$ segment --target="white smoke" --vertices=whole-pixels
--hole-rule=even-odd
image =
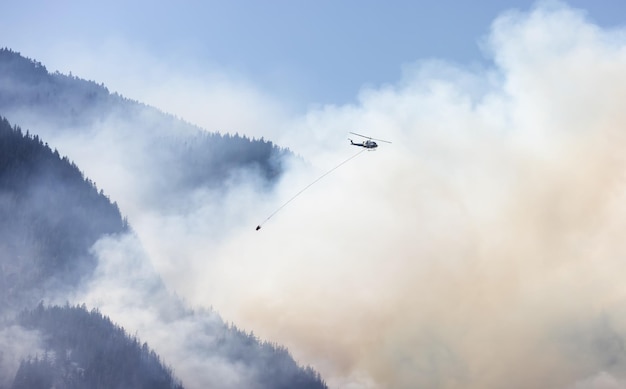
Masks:
[[[626,387],[626,383],[619,381],[609,374],[605,372],[600,372],[593,376],[576,383],[570,389],[622,389]]]
[[[25,360],[30,357],[41,357],[45,354],[42,345],[42,340],[38,331],[28,330],[16,325],[11,325],[0,328],[0,387],[10,387],[14,377],[18,370],[21,361]]]
[[[354,131],[393,141],[372,153],[365,153],[313,187],[255,233],[253,218],[215,248],[189,236],[184,245],[198,250],[189,272],[172,286],[194,304],[212,303],[224,316],[266,338],[287,345],[300,360],[314,364],[334,387],[439,387],[443,388],[566,387],[622,380],[626,374],[623,346],[625,325],[623,273],[626,248],[621,238],[625,217],[624,157],[626,113],[622,106],[626,84],[626,37],[623,30],[604,30],[586,21],[584,14],[557,2],[539,6],[528,13],[510,12],[495,20],[487,44],[495,62],[492,68],[468,70],[438,61],[423,61],[406,70],[404,78],[395,85],[363,90],[356,105],[318,108],[290,125],[283,141],[302,153],[324,172],[350,155],[346,132]],[[259,221],[301,188],[290,175],[277,190],[278,199],[269,205],[259,204]]]

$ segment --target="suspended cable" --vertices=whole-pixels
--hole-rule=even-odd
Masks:
[[[323,178],[359,155],[368,149],[363,149],[358,152],[342,162],[325,173],[312,182],[297,193],[266,218],[263,222],[259,224],[256,228],[257,231],[260,230],[262,225],[264,224],[276,214],[292,201],[305,191]]]

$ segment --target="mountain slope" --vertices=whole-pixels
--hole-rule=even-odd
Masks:
[[[216,132],[209,132],[153,108],[110,92],[104,85],[56,72],[51,74],[41,63],[24,57],[10,49],[0,49],[0,114],[26,128],[36,128],[40,136],[53,143],[74,160],[92,177],[111,192],[115,184],[107,182],[108,177],[90,166],[120,165],[127,173],[142,177],[140,191],[146,195],[139,200],[160,207],[170,200],[189,192],[202,187],[214,189],[220,187],[224,181],[237,176],[243,171],[250,173],[264,185],[273,183],[284,170],[284,159],[293,157],[291,152],[263,139],[250,139],[244,136],[222,135]],[[159,192],[158,202],[150,193]],[[84,158],[88,154],[90,164]]]
[[[45,340],[44,349],[56,356],[64,355],[59,349],[76,350],[78,345],[65,337],[78,335],[87,326],[93,341],[107,335],[101,331],[113,331],[110,321],[95,313],[88,315],[84,308],[39,307],[33,311],[28,311],[40,299],[68,300],[92,293],[102,283],[106,284],[105,295],[115,293],[114,303],[122,304],[117,299],[128,300],[127,314],[150,318],[153,333],[172,332],[171,336],[157,344],[186,357],[184,362],[174,359],[172,363],[175,368],[181,363],[206,364],[205,377],[195,378],[199,382],[209,382],[215,385],[224,380],[223,369],[241,374],[224,387],[289,388],[326,388],[325,384],[314,370],[298,366],[286,349],[264,342],[232,325],[227,325],[214,311],[194,312],[168,292],[137,243],[135,250],[115,250],[116,246],[137,239],[116,205],[66,157],[62,157],[37,136],[32,136],[0,117],[0,270],[0,317],[0,339],[4,329],[17,325],[40,332]],[[36,356],[37,349],[29,351],[16,376],[14,387],[31,387],[52,382],[58,387],[89,387],[115,366],[118,349],[99,348],[99,343],[89,343],[86,347],[103,358],[89,377],[82,376],[89,362]],[[141,382],[152,382],[152,373],[162,378],[162,373],[150,368],[139,375]],[[105,328],[87,324],[76,316],[88,321],[107,322]],[[24,308],[28,309],[15,322],[11,312]],[[121,258],[113,265],[106,262],[110,256]],[[122,335],[113,337],[120,340],[123,350],[127,341]],[[181,332],[173,329],[190,326],[195,330]],[[220,360],[218,371],[208,367]],[[103,273],[104,269],[113,269],[113,275]],[[12,377],[0,377],[0,385]],[[90,384],[76,384],[87,378]],[[4,371],[0,353],[0,372]],[[128,278],[120,279],[120,271]]]
[[[173,389],[183,389],[182,385],[173,377],[171,370],[163,365],[158,355],[148,347],[146,343],[141,344],[137,338],[128,336],[124,329],[112,323],[110,319],[96,310],[87,311],[84,306],[46,307],[40,304],[37,308],[21,312],[18,318],[18,323],[28,330],[38,330],[42,335],[45,353],[41,356],[31,357],[22,361],[12,384],[12,389],[29,389],[118,388]]]
[[[66,301],[98,307],[114,321],[134,330],[177,370],[186,387],[257,388],[326,388],[316,371],[297,364],[285,348],[264,342],[232,325],[227,324],[212,310],[193,310],[166,289],[141,244],[117,208],[70,160],[76,161],[83,171],[118,202],[131,223],[146,214],[163,216],[163,220],[180,220],[181,215],[195,214],[193,220],[213,218],[220,222],[208,235],[217,240],[222,230],[241,221],[224,211],[229,192],[242,186],[256,193],[269,189],[283,175],[286,160],[293,158],[292,153],[267,141],[208,132],[158,110],[109,92],[104,86],[69,75],[48,72],[43,65],[8,49],[0,49],[0,114],[30,131],[25,134],[2,119],[11,144],[5,147],[15,151],[11,160],[24,159],[17,163],[6,162],[11,178],[0,199],[6,206],[1,210],[20,227],[13,230],[7,223],[0,232],[0,244],[3,267],[0,282],[5,298],[7,325],[14,325],[8,313],[15,309],[32,308],[41,298],[53,304]],[[79,177],[84,181],[75,188],[64,176]],[[49,179],[58,171],[69,171],[71,166],[76,172],[62,174],[63,179]],[[41,170],[23,168],[39,160],[43,161]],[[35,182],[28,191],[13,182]],[[52,152],[42,138],[59,149]],[[236,202],[237,211],[246,206],[246,202]],[[176,253],[174,261],[186,260]]]
[[[0,275],[0,307],[26,303],[34,303],[44,295],[46,289],[75,286],[84,277],[89,275],[96,266],[96,258],[89,252],[92,245],[105,234],[118,234],[128,231],[127,223],[122,218],[117,205],[113,203],[87,179],[77,167],[66,158],[62,158],[38,137],[23,133],[19,127],[12,127],[6,119],[0,117],[0,267],[2,271]]]

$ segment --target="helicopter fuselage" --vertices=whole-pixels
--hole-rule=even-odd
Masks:
[[[380,139],[376,139],[371,137],[359,134],[354,132],[349,132],[352,134],[356,135],[360,137],[365,138],[365,140],[359,143],[357,142],[352,141],[354,140],[347,138],[350,140],[351,144],[352,145],[366,148],[367,149],[375,149],[379,146],[378,145],[375,141],[375,140],[387,143],[391,143],[391,142],[384,140]]]
[[[376,142],[369,140],[362,142],[361,143],[355,142],[350,139],[351,145],[362,147],[370,149],[373,149],[378,147],[378,145]]]

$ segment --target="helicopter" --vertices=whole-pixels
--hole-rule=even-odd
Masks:
[[[351,143],[351,145],[363,147],[367,149],[372,149],[372,150],[378,147],[378,145],[375,141],[385,142],[388,143],[392,143],[392,142],[380,139],[377,139],[356,133],[352,132],[350,132],[351,134],[356,135],[367,139],[362,142],[355,142],[351,139],[349,139]]]

